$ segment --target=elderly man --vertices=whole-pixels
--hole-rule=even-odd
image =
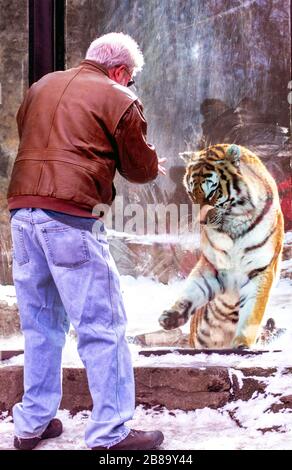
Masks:
[[[13,413],[15,428],[14,446],[18,449],[33,449],[41,440],[59,436],[62,431],[62,422],[55,417],[61,398],[61,356],[70,320],[78,334],[78,351],[86,369],[93,407],[85,435],[87,445],[94,450],[108,449],[153,449],[162,443],[163,435],[160,431],[146,432],[129,429],[124,423],[133,417],[135,402],[133,372],[130,355],[125,336],[126,316],[120,289],[118,273],[108,247],[103,223],[92,211],[96,204],[110,204],[115,196],[113,181],[116,170],[131,183],[145,183],[156,178],[158,171],[165,175],[164,159],[158,160],[154,147],[146,142],[146,123],[141,104],[128,87],[133,83],[133,75],[143,67],[143,56],[136,42],[124,33],[109,33],[92,42],[83,61],[77,67],[44,76],[29,89],[17,115],[20,143],[8,191],[8,196],[13,242],[13,274],[25,342],[24,393],[22,401],[14,406]],[[93,222],[99,226],[96,234],[92,233]]]

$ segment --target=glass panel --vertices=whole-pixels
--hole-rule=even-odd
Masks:
[[[135,77],[136,85],[134,90],[142,101],[148,122],[148,140],[154,143],[160,157],[167,157],[168,176],[159,176],[156,181],[145,185],[131,185],[117,176],[116,181],[118,195],[122,195],[124,207],[128,203],[140,203],[145,209],[147,204],[191,204],[181,181],[186,167],[179,157],[179,152],[201,149],[211,144],[226,143],[237,143],[247,147],[261,157],[279,185],[287,230],[292,228],[290,170],[291,143],[288,139],[289,116],[288,91],[291,44],[289,38],[290,1],[286,0],[254,0],[249,1],[229,0],[164,0],[90,1],[67,0],[66,28],[67,68],[76,65],[85,55],[88,45],[94,38],[111,31],[122,31],[131,35],[140,45],[145,57],[144,71]],[[198,258],[198,251],[192,246],[184,246],[180,239],[164,242],[158,237],[130,237],[124,225],[121,229],[125,235],[110,232],[111,250],[121,274],[129,320],[129,336],[160,329],[157,320],[163,309],[168,308],[181,286],[180,280],[187,276]],[[187,336],[182,336],[176,331],[146,338],[142,335],[135,339],[143,344],[166,344],[187,345]],[[124,224],[129,219],[124,213]],[[189,324],[184,331],[188,334]]]

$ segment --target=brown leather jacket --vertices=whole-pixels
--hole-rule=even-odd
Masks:
[[[155,178],[158,172],[158,161],[154,147],[146,142],[147,124],[143,114],[142,105],[131,91],[111,80],[106,69],[93,61],[83,60],[78,67],[48,74],[32,85],[28,91],[17,115],[20,143],[13,169],[7,195],[9,210],[24,207],[36,207],[64,212],[70,214],[90,217],[93,207],[98,203],[110,204],[115,196],[113,181],[116,169],[129,181],[137,183],[145,183]]]

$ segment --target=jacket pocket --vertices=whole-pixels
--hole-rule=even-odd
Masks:
[[[12,225],[11,228],[13,246],[12,250],[13,254],[13,257],[16,261],[19,266],[23,265],[29,262],[29,258],[27,250],[25,245],[24,238],[24,227],[19,225]]]
[[[41,230],[46,244],[51,262],[58,267],[75,268],[89,261],[90,257],[86,235],[86,231],[69,227],[54,227],[50,228],[44,228]]]

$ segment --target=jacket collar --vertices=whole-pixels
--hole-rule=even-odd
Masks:
[[[84,66],[88,68],[92,69],[96,71],[100,71],[106,75],[109,76],[109,74],[107,68],[100,64],[92,60],[85,59],[80,62],[80,66]]]

